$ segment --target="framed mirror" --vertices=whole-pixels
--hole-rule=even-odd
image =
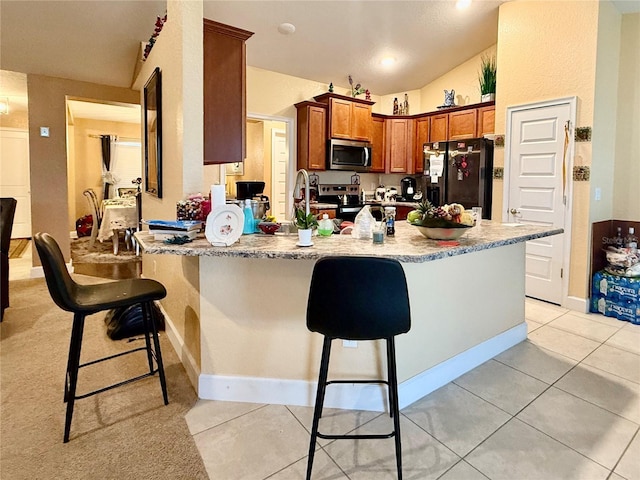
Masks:
[[[144,87],[144,107],[145,147],[145,192],[162,199],[162,140],[161,89],[161,72],[160,68],[156,68]]]

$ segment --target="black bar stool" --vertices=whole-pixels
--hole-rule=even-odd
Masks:
[[[152,306],[152,302],[164,298],[167,292],[163,285],[151,279],[131,279],[92,285],[82,285],[75,282],[68,273],[63,256],[58,245],[52,236],[46,233],[37,233],[34,238],[35,244],[42,263],[48,288],[52,298],[59,307],[74,314],[65,382],[64,400],[67,404],[64,435],[64,443],[68,442],[75,400],[85,398],[159,373],[159,378],[165,406],[169,403],[159,340]],[[85,316],[118,307],[140,304],[142,308],[145,331],[145,346],[137,348],[81,364],[80,358]],[[80,368],[139,351],[146,350],[149,372],[82,395],[76,395],[78,372]]]
[[[326,439],[395,439],[396,460],[398,479],[402,480],[401,442],[394,336],[410,331],[411,323],[409,300],[405,275],[399,262],[391,259],[371,257],[326,257],[318,260],[313,271],[307,308],[307,329],[324,335],[324,339],[310,442],[306,479],[310,480],[311,476],[317,437]],[[318,433],[319,421],[322,415],[326,386],[339,383],[374,383],[388,385],[389,411],[394,423],[394,430],[387,434],[365,434],[339,435]],[[387,380],[339,380],[327,381],[332,339],[359,340],[386,340],[387,366]]]

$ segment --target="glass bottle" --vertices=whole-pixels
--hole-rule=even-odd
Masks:
[[[385,210],[386,230],[387,236],[393,236],[395,233],[395,223],[396,207],[385,207],[384,210]]]
[[[638,240],[635,235],[635,231],[634,227],[629,227],[628,234],[624,240],[624,246],[630,254],[637,254],[638,250]]]
[[[624,246],[624,240],[622,235],[622,231],[621,227],[617,227],[617,232],[615,237],[614,238],[614,246],[617,248],[623,248]]]

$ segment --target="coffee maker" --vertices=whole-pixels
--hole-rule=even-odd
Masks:
[[[263,217],[270,208],[269,200],[268,196],[262,194],[265,187],[265,182],[261,181],[236,181],[236,199],[242,201],[249,199],[256,202],[256,206],[254,210],[254,217],[259,219]]]
[[[416,192],[416,179],[413,177],[405,177],[400,181],[401,185],[401,196],[402,200],[407,201],[414,201],[414,195]]]

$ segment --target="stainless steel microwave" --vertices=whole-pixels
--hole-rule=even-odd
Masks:
[[[327,166],[329,170],[344,170],[364,172],[369,171],[371,167],[371,152],[372,148],[370,143],[366,142],[345,140],[331,139],[329,142]]]

